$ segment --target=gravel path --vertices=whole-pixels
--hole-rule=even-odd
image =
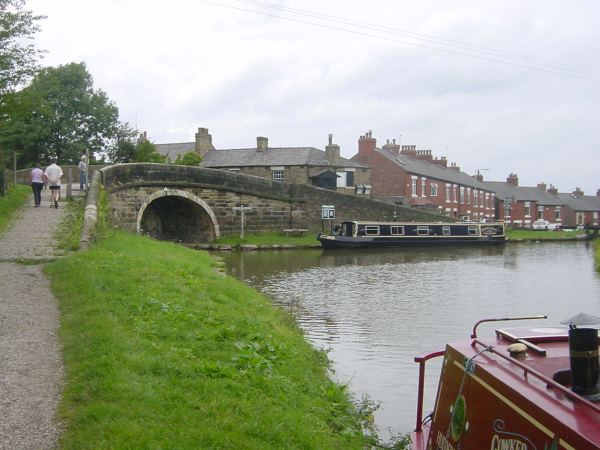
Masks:
[[[48,280],[42,271],[43,264],[28,265],[20,264],[22,260],[38,260],[42,262],[61,256],[53,247],[53,234],[65,211],[64,204],[59,203],[59,209],[49,208],[49,191],[42,192],[42,207],[34,208],[32,195],[10,228],[0,238],[0,449],[51,449],[56,447],[60,431],[60,425],[55,416],[61,397],[64,370],[60,344],[57,334],[59,323],[58,304],[51,291]],[[74,196],[81,193],[73,190]]]

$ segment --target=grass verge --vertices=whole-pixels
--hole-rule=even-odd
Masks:
[[[576,236],[582,232],[578,231],[557,231],[535,230],[524,230],[518,229],[518,230],[507,228],[506,231],[506,235],[509,240],[523,240],[550,241],[571,240],[576,239]]]
[[[215,274],[214,261],[208,254],[122,232],[112,232],[90,250],[64,258],[45,267],[61,307],[61,329],[66,367],[66,385],[61,411],[66,428],[61,440],[61,449],[135,448],[160,449],[352,449],[370,447],[363,427],[370,411],[357,412],[351,404],[345,387],[333,383],[328,377],[326,355],[313,349],[306,341],[290,316],[277,309],[263,296],[234,279]]]
[[[65,202],[66,212],[64,215],[60,225],[57,229],[56,240],[58,248],[66,252],[77,251],[79,248],[81,236],[81,231],[83,226],[84,198],[75,198],[69,202]]]
[[[319,242],[314,234],[310,233],[304,236],[286,236],[280,233],[272,232],[270,233],[245,235],[243,240],[238,236],[229,236],[219,239],[215,244],[230,245],[233,247],[238,247],[242,245],[284,245],[307,246],[315,246],[319,245]]]
[[[5,195],[0,198],[0,233],[6,230],[6,229],[13,218],[16,211],[27,202],[28,195],[32,195],[31,187],[29,186],[17,184],[10,187]]]
[[[600,239],[596,239],[594,240],[595,252],[595,266],[596,270],[600,272]]]

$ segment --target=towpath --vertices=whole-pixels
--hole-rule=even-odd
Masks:
[[[8,230],[0,236],[0,413],[0,449],[51,449],[56,447],[61,428],[56,415],[61,396],[64,372],[61,345],[58,338],[59,317],[58,304],[50,289],[49,281],[42,271],[44,262],[54,259],[60,255],[54,244],[53,235],[65,213],[64,202],[59,203],[59,209],[49,207],[49,192],[46,188],[42,194],[42,206],[35,209],[32,195],[25,206],[19,210],[17,217]],[[73,195],[81,195],[79,191],[74,190]]]

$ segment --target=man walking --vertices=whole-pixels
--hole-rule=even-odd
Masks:
[[[60,197],[61,179],[63,175],[63,170],[57,165],[57,161],[54,157],[51,164],[45,169],[44,176],[48,183],[50,189],[51,197],[51,202],[50,207],[52,207],[52,201],[56,210],[58,207],[58,201]]]
[[[86,156],[82,155],[80,161],[78,165],[80,177],[80,191],[82,191],[87,188],[87,167]]]

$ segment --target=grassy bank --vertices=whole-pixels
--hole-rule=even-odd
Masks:
[[[506,231],[506,235],[509,240],[530,240],[551,241],[570,240],[575,239],[578,234],[581,234],[581,231],[556,231],[534,230],[511,229],[507,227]]]
[[[215,274],[213,259],[207,254],[121,232],[115,232],[88,251],[59,260],[46,268],[61,307],[61,329],[66,367],[66,386],[61,411],[66,427],[61,443],[61,448],[236,449],[363,449],[367,441],[360,426],[367,421],[353,410],[345,388],[330,381],[327,375],[325,355],[312,349],[290,317],[272,306],[267,299],[233,279]]]
[[[23,205],[26,203],[28,195],[32,195],[31,187],[29,186],[19,184],[10,187],[6,194],[0,198],[0,233],[2,233],[8,226],[14,216],[15,212]]]
[[[594,240],[595,252],[595,266],[596,270],[600,272],[600,239],[596,239]]]

